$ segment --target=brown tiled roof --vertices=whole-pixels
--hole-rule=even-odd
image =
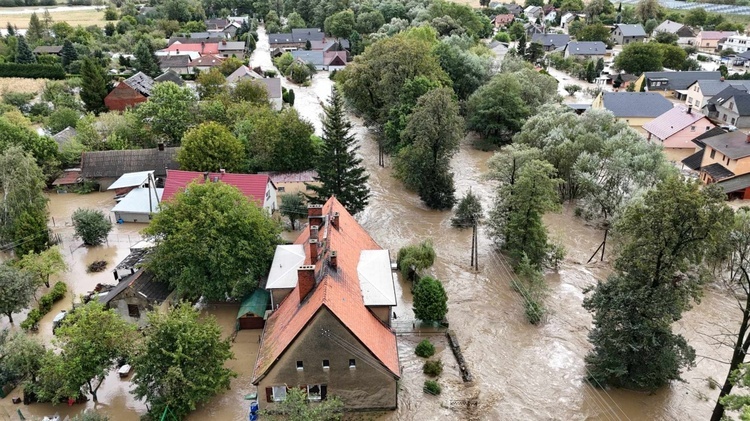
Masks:
[[[332,215],[334,211],[339,213],[338,229],[328,224],[320,228],[319,238],[327,231],[326,250],[315,266],[316,279],[321,279],[304,300],[300,301],[299,285],[282,301],[278,308],[267,320],[253,376],[253,383],[257,384],[323,306],[326,307],[369,351],[372,357],[396,377],[400,376],[397,346],[395,334],[369,311],[364,304],[357,271],[361,251],[382,249],[333,196],[323,207],[323,215]],[[309,229],[303,231],[294,243],[304,245],[306,257],[305,264],[310,264]],[[337,251],[337,269],[330,269],[327,262],[330,251]]]
[[[119,177],[126,173],[153,170],[156,176],[166,176],[166,168],[173,169],[180,169],[176,159],[180,147],[173,147],[160,151],[156,148],[152,149],[132,150],[117,150],[90,152],[83,152],[81,160],[82,177],[87,178],[112,177]]]

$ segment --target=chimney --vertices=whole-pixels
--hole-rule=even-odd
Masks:
[[[339,212],[334,212],[332,217],[331,219],[331,223],[332,227],[339,229]]]
[[[227,41],[225,40],[226,39],[222,40],[222,45],[226,46],[227,45]]]
[[[223,175],[224,174],[226,174],[226,170],[222,168],[218,171]]]
[[[202,41],[201,44],[201,54],[203,54],[205,47],[205,41]]]
[[[691,114],[692,110],[692,105],[689,105],[687,109],[687,114]]]
[[[298,268],[298,289],[300,302],[304,300],[307,296],[313,289],[315,285],[315,275],[314,271],[315,267],[312,265],[303,265]]]
[[[310,262],[313,266],[317,263],[318,257],[318,240],[314,238],[310,238],[309,240],[310,256]]]
[[[323,205],[317,204],[308,205],[308,222],[310,226],[317,225],[322,225],[323,219],[322,212],[323,214]]]
[[[160,151],[164,151],[165,149],[165,144],[163,142],[159,142],[158,145],[158,150]]]
[[[177,50],[176,48],[176,55],[179,55],[180,53],[179,47]]]
[[[334,269],[338,268],[337,267],[337,252],[335,251],[331,251],[329,257],[329,266]]]
[[[720,78],[720,82],[724,82],[725,80],[725,79],[722,75]]]
[[[319,237],[318,234],[319,230],[319,226],[317,225],[310,225],[310,239],[315,239],[316,241]]]

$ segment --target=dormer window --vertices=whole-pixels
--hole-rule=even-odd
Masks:
[[[303,361],[297,361],[296,363],[296,367],[299,371],[303,370]]]

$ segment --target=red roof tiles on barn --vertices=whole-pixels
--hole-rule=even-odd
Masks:
[[[192,171],[168,170],[162,198],[163,201],[169,200],[179,191],[183,189],[190,183],[194,181],[199,183],[203,183],[207,180],[216,182],[219,181],[229,184],[239,189],[248,199],[256,201],[262,207],[265,203],[265,198],[266,188],[270,179],[267,174],[241,174],[219,173],[204,173]]]

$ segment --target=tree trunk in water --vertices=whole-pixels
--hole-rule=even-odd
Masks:
[[[49,288],[50,286],[50,278],[49,274],[46,278],[45,282],[44,282],[46,287]]]
[[[728,373],[713,411],[710,421],[721,421],[724,415],[725,409],[721,402],[722,398],[730,394],[734,385],[730,380],[733,371],[737,369],[744,362],[746,354],[750,345],[750,336],[746,337],[747,330],[750,324],[750,296],[748,294],[744,309],[742,322],[733,354]]]
[[[13,323],[12,312],[7,312],[9,313],[6,313],[9,319],[9,321],[12,325]]]
[[[88,384],[91,395],[94,402],[98,402],[98,398],[96,393],[99,386],[98,385],[96,389],[92,387],[91,380],[88,380]],[[101,385],[101,382],[98,384]]]

